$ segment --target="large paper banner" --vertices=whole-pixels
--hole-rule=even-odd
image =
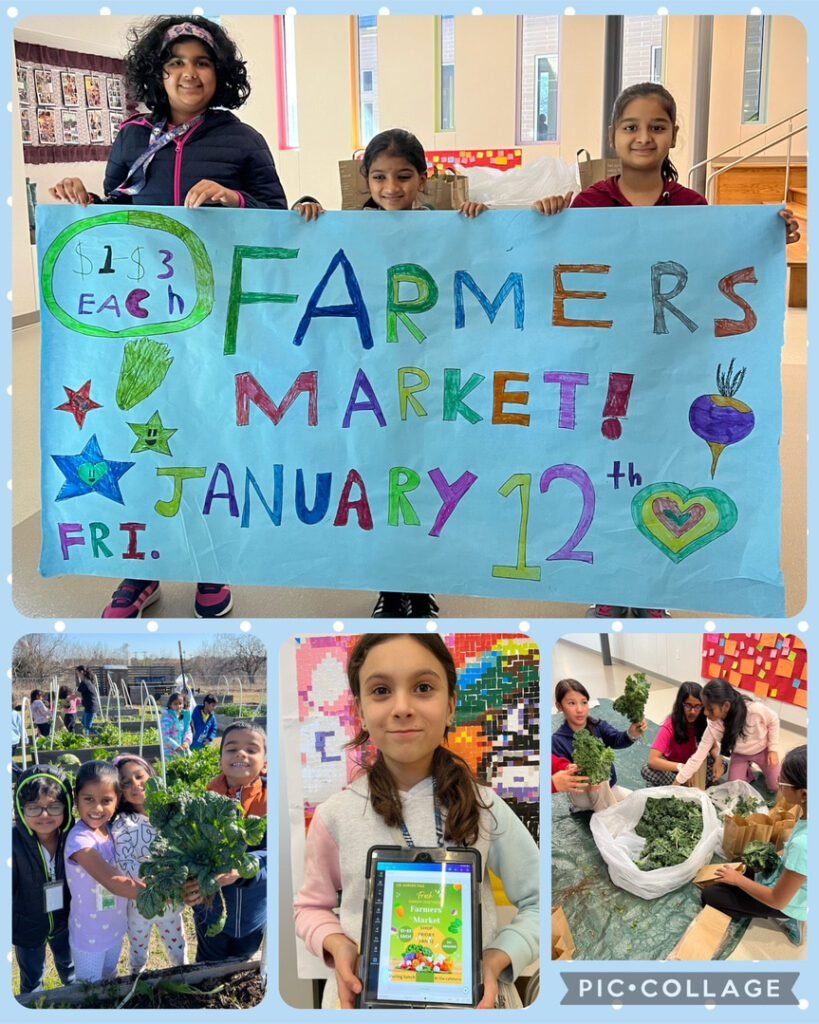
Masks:
[[[295,586],[432,592],[771,614],[785,611],[779,561],[781,492],[778,453],[785,272],[783,224],[773,207],[574,211],[548,219],[528,211],[487,213],[473,222],[450,213],[374,216],[371,212],[328,214],[308,225],[292,212],[120,208],[106,212],[44,205],[37,210],[43,310],[42,442],[43,530],[42,572]]]

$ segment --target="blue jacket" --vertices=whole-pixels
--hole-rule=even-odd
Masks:
[[[598,720],[597,725],[590,728],[593,736],[601,741],[608,747],[614,749],[621,749],[631,746],[634,742],[627,732],[618,730],[604,720]],[[552,754],[572,760],[574,741],[574,733],[566,722],[552,735]],[[612,766],[610,780],[612,786],[616,784],[617,778],[614,766]]]
[[[191,749],[200,749],[215,740],[217,735],[217,724],[215,711],[211,713],[206,721],[203,711],[203,706],[197,705],[192,714],[193,742],[192,740]]]
[[[244,207],[287,209],[287,203],[268,144],[256,130],[244,124],[231,112],[223,110],[206,111],[203,121],[175,141],[159,149],[148,166],[145,187],[134,196],[115,196],[110,202],[140,205],[182,206],[188,191],[202,179],[212,180],[238,192]],[[106,195],[124,182],[132,165],[148,146],[152,124],[149,115],[139,114],[122,123],[107,164],[104,185]]]

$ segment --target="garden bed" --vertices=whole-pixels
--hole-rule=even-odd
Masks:
[[[184,967],[143,973],[137,978],[130,976],[118,978],[106,984],[79,983],[50,990],[17,996],[18,1002],[25,1007],[111,1009],[132,1009],[242,1009],[258,1005],[264,997],[266,979],[261,973],[261,958],[251,960],[234,959],[210,964],[195,964]]]
[[[83,764],[94,759],[94,751],[101,749],[101,744],[93,747],[65,750],[56,749],[52,750],[38,748],[38,763],[43,764],[49,764],[54,763],[65,754],[75,755]],[[132,753],[139,755],[139,743],[135,745],[108,745],[107,749],[111,749],[112,754]],[[160,745],[145,745],[141,756],[149,761],[160,757]],[[28,764],[34,763],[33,748],[28,745],[26,749]],[[15,757],[14,761],[21,762],[21,757]]]

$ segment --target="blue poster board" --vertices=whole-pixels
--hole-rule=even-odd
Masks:
[[[329,214],[310,224],[288,211],[39,207],[37,229],[43,303],[42,417],[43,575],[73,574],[310,587],[450,593],[776,615],[785,612],[780,560],[780,350],[783,340],[785,276],[784,228],[773,207],[573,211],[548,219],[528,211],[492,211],[471,222],[453,213],[374,215],[370,212]]]

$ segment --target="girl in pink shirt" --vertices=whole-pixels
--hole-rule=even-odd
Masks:
[[[702,686],[698,683],[689,681],[680,684],[671,713],[664,721],[652,745],[647,764],[641,768],[642,777],[652,786],[672,785],[681,767],[695,752],[705,732],[707,721],[703,713]],[[706,785],[719,781],[724,772],[723,760],[717,749],[708,754]]]
[[[680,785],[688,781],[713,748],[718,748],[723,755],[730,756],[728,781],[739,779],[752,780],[751,765],[756,764],[764,774],[768,789],[773,792],[778,791],[780,764],[778,751],[779,719],[775,712],[760,702],[751,699],[724,681],[717,679],[706,684],[702,691],[704,711],[708,724],[697,749],[679,770],[673,784]]]

